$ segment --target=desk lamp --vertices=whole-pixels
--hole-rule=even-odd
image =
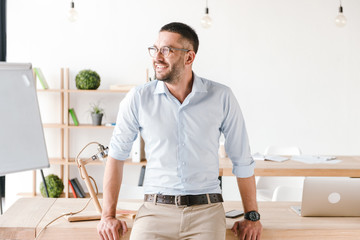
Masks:
[[[94,202],[96,209],[100,214],[102,213],[102,209],[98,199],[93,187],[90,181],[90,178],[94,181],[96,189],[97,191],[97,187],[95,181],[90,177],[89,176],[86,170],[85,165],[93,161],[98,160],[104,161],[104,160],[108,155],[108,147],[105,148],[104,146],[97,142],[90,142],[80,151],[75,160],[77,164],[81,178],[85,181],[88,190],[91,198],[95,201]],[[86,159],[81,159],[79,158],[81,154],[88,146],[93,144],[97,144],[98,146],[98,153],[97,153],[90,158]]]
[[[104,147],[104,146],[97,142],[90,142],[80,151],[75,160],[79,170],[81,178],[85,181],[88,190],[91,198],[94,202],[95,207],[98,213],[87,214],[89,215],[79,214],[67,217],[68,221],[74,221],[93,220],[97,220],[101,218],[102,208],[100,204],[97,196],[98,190],[94,179],[90,176],[88,174],[86,170],[85,165],[93,161],[98,160],[103,161],[107,158],[108,154],[108,147]],[[81,154],[88,146],[94,144],[98,144],[98,152],[90,158],[86,159],[80,159]],[[117,217],[134,218],[137,211],[127,210],[121,210],[117,209]],[[96,189],[96,193],[90,181],[91,178],[94,182]]]

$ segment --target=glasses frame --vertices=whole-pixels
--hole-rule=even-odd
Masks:
[[[168,57],[173,50],[183,51],[184,52],[188,52],[192,50],[180,48],[176,48],[167,46],[162,47],[159,49],[155,46],[150,46],[152,47],[148,47],[148,51],[150,56],[153,57],[154,57],[160,52],[164,57]],[[163,52],[163,48],[164,50],[165,48],[169,49],[169,51],[167,55],[166,56]],[[155,49],[156,51],[153,56],[150,52],[152,49]]]

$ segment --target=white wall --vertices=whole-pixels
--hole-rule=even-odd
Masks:
[[[42,68],[51,88],[59,87],[59,67],[70,67],[72,80],[78,71],[87,68],[95,69],[102,77],[101,88],[107,88],[112,84],[142,84],[145,80],[145,68],[151,68],[151,60],[147,53],[147,47],[153,44],[161,26],[171,21],[181,21],[195,27],[200,39],[200,46],[193,70],[199,75],[226,84],[232,88],[242,108],[246,121],[252,152],[263,152],[267,145],[297,145],[307,154],[316,154],[353,155],[360,154],[359,144],[360,140],[360,94],[360,73],[358,65],[360,58],[360,0],[343,0],[344,13],[348,20],[348,25],[341,29],[336,27],[334,22],[338,9],[339,1],[335,0],[257,0],[253,1],[233,0],[209,0],[210,15],[213,19],[213,26],[209,29],[202,29],[199,23],[204,11],[205,1],[184,0],[180,1],[150,0],[127,1],[111,0],[74,0],[79,14],[79,22],[69,23],[65,18],[71,1],[57,0],[10,0],[8,4],[8,62],[30,62]],[[108,110],[110,115],[117,110],[117,103]],[[85,131],[80,134],[90,134]]]

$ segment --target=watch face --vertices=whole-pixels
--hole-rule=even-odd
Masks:
[[[248,220],[255,221],[261,220],[260,219],[260,215],[259,213],[255,211],[252,211],[248,213]]]

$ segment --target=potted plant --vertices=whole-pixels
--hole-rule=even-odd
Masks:
[[[64,187],[64,185],[62,181],[57,175],[51,174],[47,176],[46,175],[45,180],[48,192],[50,198],[57,198],[60,196],[63,191]],[[42,181],[40,185],[40,190],[41,194],[43,197],[47,197],[47,196],[44,184]]]
[[[100,77],[97,72],[94,71],[89,69],[88,69],[80,71],[75,77],[76,86],[78,89],[87,90],[93,90],[97,89],[100,85],[100,81],[101,81]]]
[[[104,116],[104,109],[99,106],[101,105],[92,103],[91,105],[90,103],[91,108],[90,109],[92,120],[92,124],[97,126],[100,125],[101,125],[103,114]]]

